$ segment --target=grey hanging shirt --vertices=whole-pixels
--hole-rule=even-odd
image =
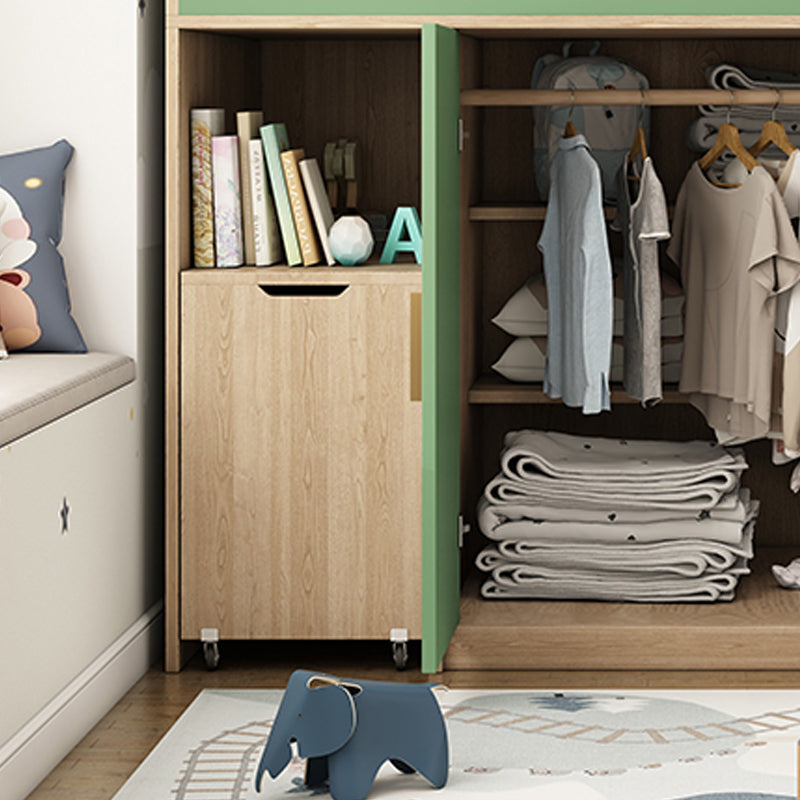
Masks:
[[[548,335],[544,390],[551,398],[562,398],[565,405],[582,408],[584,414],[593,414],[610,409],[609,382],[613,318],[612,270],[603,211],[600,170],[584,136],[561,138],[550,168],[551,179],[545,221],[538,245],[543,255],[548,301]]]
[[[618,212],[611,227],[623,234],[624,336],[624,364],[623,381],[627,394],[647,406],[656,404],[662,397],[661,352],[661,291],[658,242],[670,237],[665,195],[651,158],[647,157],[642,165],[639,182],[628,178],[630,167],[626,158],[617,175]]]

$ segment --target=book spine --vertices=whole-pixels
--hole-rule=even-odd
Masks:
[[[285,177],[304,266],[314,265],[320,262],[321,256],[298,167],[298,161],[304,159],[306,153],[301,149],[294,149],[281,152],[281,159]]]
[[[211,142],[212,136],[221,135],[224,127],[224,108],[193,108],[190,112],[193,229],[193,259],[195,267],[215,267],[214,236],[214,223]]]
[[[335,265],[335,260],[330,247],[328,234],[334,218],[326,188],[317,160],[313,157],[299,161],[299,169],[314,221],[318,238],[323,250],[327,265]]]
[[[212,136],[212,153],[215,245],[216,251],[216,265],[220,267],[234,267],[243,265],[243,244],[238,147],[238,140],[236,135]]]
[[[263,123],[263,111],[240,111],[236,114],[240,167],[241,194],[244,243],[244,259],[246,264],[255,264],[254,228],[250,162],[250,152],[249,144],[251,140],[260,138],[259,130]]]
[[[268,187],[261,141],[257,139],[249,141],[250,158],[249,162],[252,193],[255,261],[255,266],[267,266],[280,260],[282,252],[279,229],[273,202]]]
[[[270,123],[260,129],[266,164],[285,254],[288,266],[296,266],[302,264],[302,259],[287,188],[280,157],[281,152],[289,149],[287,132],[284,123]]]

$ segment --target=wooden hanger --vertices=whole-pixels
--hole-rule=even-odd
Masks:
[[[577,131],[571,119],[574,107],[575,97],[574,89],[571,88],[571,104],[568,119],[565,126],[563,134],[563,138],[570,138],[577,135]]]
[[[747,150],[751,155],[755,157],[762,153],[770,144],[774,144],[780,148],[786,155],[790,155],[796,149],[788,137],[785,128],[782,123],[774,119],[770,119],[765,122],[758,140]]]
[[[776,89],[776,100],[772,109],[771,118],[765,122],[758,140],[749,148],[749,153],[755,157],[761,153],[771,144],[776,144],[788,157],[796,149],[788,137],[783,124],[775,119],[775,113],[780,103],[780,91]]]
[[[717,138],[712,146],[699,160],[699,166],[705,173],[727,148],[741,161],[750,173],[758,164],[757,160],[744,147],[741,141],[738,130],[732,123],[727,122],[720,125]]]
[[[647,159],[647,152],[643,127],[639,125],[635,132],[633,144],[628,154],[627,164],[629,165],[633,163],[638,156],[643,162]],[[631,173],[627,175],[628,179],[633,180],[641,180],[640,176]]]

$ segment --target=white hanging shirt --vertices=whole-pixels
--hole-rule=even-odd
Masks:
[[[610,409],[609,382],[613,319],[613,293],[611,264],[603,209],[600,171],[584,136],[561,138],[550,168],[551,178],[546,216],[538,246],[543,255],[548,301],[548,335],[544,390],[552,398],[562,398],[565,405],[582,408],[584,414],[593,414]]]

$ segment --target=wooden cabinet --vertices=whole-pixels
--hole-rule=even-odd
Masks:
[[[176,1],[167,16],[166,147],[166,669],[177,671],[204,628],[217,628],[220,639],[389,639],[392,628],[406,629],[410,639],[421,639],[422,574],[421,268],[403,253],[396,264],[379,265],[380,243],[367,264],[359,267],[243,267],[231,269],[196,269],[192,263],[189,113],[192,107],[224,107],[228,132],[234,132],[237,110],[263,109],[266,122],[285,122],[292,147],[302,147],[322,164],[325,143],[343,138],[357,141],[358,214],[383,214],[389,224],[398,205],[420,207],[420,28],[395,25],[369,32],[356,23],[319,28],[313,19],[204,17],[180,15]]]
[[[187,638],[199,638],[201,628],[215,627],[223,639],[387,638],[391,628],[406,627],[413,638],[420,637],[420,452],[421,430],[420,373],[420,271],[414,264],[404,268],[331,269],[294,276],[292,270],[185,271],[182,282],[181,441],[181,629]]]
[[[706,89],[705,68],[720,61],[796,72],[800,60],[799,19],[778,29],[773,18],[718,21],[699,18],[593,18],[583,27],[576,18],[522,23],[494,34],[461,32],[461,114],[466,134],[462,157],[461,304],[462,326],[462,464],[461,507],[468,514],[473,511],[484,485],[497,473],[504,432],[525,427],[589,435],[681,440],[714,438],[704,419],[672,385],[658,407],[646,410],[628,399],[620,386],[612,387],[612,412],[588,417],[545,396],[540,385],[510,383],[490,369],[512,338],[490,322],[510,295],[543,267],[536,245],[546,213],[545,198],[538,197],[533,179],[531,94],[527,91],[534,63],[545,53],[561,53],[564,25],[570,25],[569,38],[601,39],[601,52],[628,61],[647,76],[661,105],[653,105],[650,152],[671,207],[695,154],[684,143],[686,128],[697,115],[697,100],[675,101],[658,91],[677,89]],[[444,659],[445,669],[508,669],[677,670],[796,669],[800,656],[797,636],[800,617],[800,594],[780,589],[770,573],[770,565],[797,558],[797,532],[800,528],[800,500],[788,488],[792,466],[774,467],[770,462],[770,444],[764,440],[745,446],[750,467],[743,480],[762,503],[755,534],[756,557],[751,575],[742,577],[733,602],[712,604],[634,604],[601,602],[483,601],[478,591],[483,576],[474,566],[474,556],[487,540],[470,535],[462,560],[463,587],[459,623]],[[669,262],[662,251],[662,268],[669,270]],[[612,249],[621,244],[609,233]]]
[[[510,339],[490,322],[504,301],[542,266],[536,245],[546,210],[533,181],[532,114],[526,92],[537,57],[561,50],[565,38],[602,40],[603,52],[624,58],[646,74],[653,89],[704,89],[706,66],[723,61],[797,72],[799,16],[697,16],[536,16],[470,3],[468,13],[370,16],[350,4],[327,16],[213,15],[210,0],[176,0],[167,22],[168,77],[167,84],[167,665],[180,667],[179,643],[196,639],[208,616],[230,637],[386,636],[386,625],[401,624],[392,609],[419,614],[423,672],[448,669],[794,669],[800,661],[800,594],[777,588],[768,565],[796,557],[800,502],[787,488],[790,468],[770,465],[768,442],[749,444],[746,482],[762,503],[756,534],[757,560],[731,603],[705,606],[479,600],[474,556],[482,544],[474,512],[483,486],[495,474],[504,432],[525,427],[598,435],[674,439],[708,438],[713,434],[674,386],[655,410],[629,403],[617,386],[611,412],[590,418],[545,397],[538,386],[509,384],[490,369]],[[424,233],[422,274],[393,270],[191,270],[188,137],[189,108],[201,105],[264,108],[269,117],[287,122],[291,142],[316,155],[329,137],[356,136],[367,160],[360,190],[365,209],[391,211],[398,205],[420,206]],[[684,144],[685,129],[697,112],[690,104],[653,107],[651,153],[671,205],[693,157]],[[407,407],[406,315],[420,282],[422,298],[421,407]],[[361,600],[386,580],[398,588],[398,606],[381,605],[375,630]],[[269,295],[269,284],[348,285],[340,295]],[[406,505],[416,457],[422,507]],[[459,513],[474,529],[459,552]],[[411,517],[421,522],[421,549],[412,550]],[[341,480],[339,464],[359,475],[360,484]],[[362,535],[336,530],[356,516]],[[374,361],[376,341],[397,354]],[[339,581],[345,564],[352,565],[350,586]],[[341,383],[329,376],[336,365],[346,377]],[[358,431],[354,446],[341,427]],[[763,13],[781,13],[779,0]],[[408,548],[394,541],[401,528]]]

